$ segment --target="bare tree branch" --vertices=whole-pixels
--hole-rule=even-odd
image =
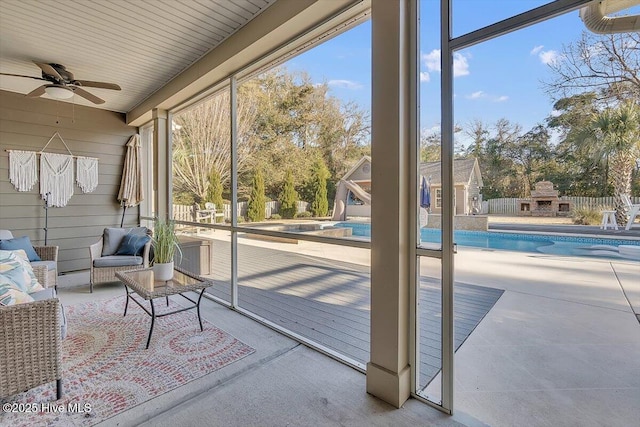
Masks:
[[[551,81],[543,82],[549,95],[555,100],[573,95],[585,91],[593,91],[597,93],[600,100],[613,100],[636,99],[640,98],[640,33],[634,33],[599,35],[583,32],[581,39],[576,42],[563,46],[560,60],[554,62],[549,65],[554,76]]]

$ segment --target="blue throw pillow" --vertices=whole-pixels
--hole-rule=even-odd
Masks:
[[[136,255],[141,256],[143,253],[144,246],[150,241],[150,237],[145,234],[127,234],[123,239],[115,254],[116,255]]]
[[[41,261],[41,259],[35,251],[32,245],[28,236],[25,236],[17,238],[2,240],[0,240],[0,250],[19,250],[21,249],[25,251],[30,262],[37,261]]]

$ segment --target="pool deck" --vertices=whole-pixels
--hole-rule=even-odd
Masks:
[[[619,226],[618,230],[610,229],[603,230],[599,226],[577,225],[563,225],[541,224],[517,224],[511,223],[489,222],[489,231],[553,234],[562,234],[581,235],[617,239],[636,239],[640,240],[640,224],[634,224],[629,231]]]

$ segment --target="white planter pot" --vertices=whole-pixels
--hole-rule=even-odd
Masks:
[[[174,265],[173,261],[169,263],[154,263],[153,267],[154,277],[156,281],[167,281],[173,279],[174,269]]]

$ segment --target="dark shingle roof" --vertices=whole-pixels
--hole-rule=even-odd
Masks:
[[[474,157],[461,159],[454,159],[454,185],[465,184],[469,183],[474,167],[476,160]],[[428,179],[431,175],[431,185],[441,185],[441,162],[436,162],[420,163],[420,174],[424,176]]]

